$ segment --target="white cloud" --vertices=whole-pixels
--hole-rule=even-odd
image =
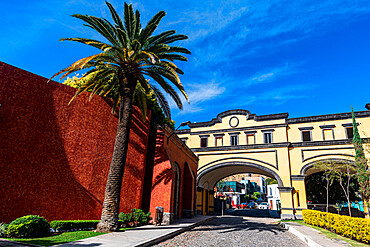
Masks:
[[[223,93],[224,93],[225,89],[224,87],[221,87],[219,83],[216,83],[213,79],[212,81],[207,83],[197,84],[196,83],[188,85],[188,90],[187,88],[190,104],[186,103],[188,102],[183,103],[183,110],[179,111],[178,115],[182,115],[190,113],[200,112],[203,111],[203,106],[202,108],[201,103],[215,99]],[[176,107],[172,101],[170,104],[171,108],[175,108]]]
[[[287,63],[283,66],[276,67],[272,69],[264,70],[254,75],[250,78],[248,79],[247,84],[248,85],[262,83],[270,82],[277,79],[278,78],[289,75],[297,73],[299,71],[298,67],[303,63],[296,63],[292,65]]]
[[[280,105],[290,100],[295,99],[312,98],[313,96],[309,91],[318,87],[314,84],[294,84],[296,85],[291,85],[283,87],[278,88],[274,88],[256,95],[245,95],[242,100],[236,101],[231,107],[244,107],[250,105],[254,105],[258,104],[265,105]]]

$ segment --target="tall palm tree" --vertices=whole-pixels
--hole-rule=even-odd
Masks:
[[[71,101],[84,91],[91,91],[90,99],[95,95],[108,96],[113,99],[113,113],[119,108],[119,119],[113,154],[107,181],[101,219],[98,225],[98,231],[118,231],[118,219],[120,194],[128,146],[134,89],[138,86],[147,90],[153,90],[165,114],[170,118],[170,113],[168,103],[159,88],[161,88],[170,95],[180,109],[182,109],[182,104],[178,93],[174,90],[174,86],[188,99],[178,75],[184,73],[172,62],[176,60],[187,61],[186,57],[180,54],[190,54],[190,51],[182,47],[168,45],[176,41],[188,39],[186,35],[177,35],[175,30],[166,31],[156,35],[152,35],[166,13],[162,11],[158,12],[148,23],[145,29],[141,27],[139,11],[134,12],[132,5],[124,4],[124,22],[119,16],[111,4],[106,2],[114,22],[113,24],[104,18],[76,14],[72,16],[85,21],[84,25],[93,29],[105,38],[107,42],[85,38],[67,38],[62,40],[74,41],[95,47],[101,50],[98,54],[81,59],[57,73],[53,77],[61,75],[61,79],[75,72],[83,70],[87,71],[80,80],[84,81]],[[145,100],[140,102],[145,112]],[[153,79],[150,83],[149,78]]]

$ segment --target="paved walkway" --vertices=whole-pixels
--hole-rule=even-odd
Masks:
[[[349,246],[349,244],[340,240],[333,240],[329,239],[318,231],[309,227],[293,222],[288,222],[282,223],[283,227],[291,233],[289,233],[277,224],[280,219],[265,218],[228,216],[218,217],[215,221],[213,216],[198,216],[191,219],[181,219],[175,222],[175,224],[167,226],[156,226],[150,225],[139,227],[122,232],[116,232],[59,245],[63,247],[115,247],[120,246],[124,247],[139,246],[149,246],[157,244],[160,246],[184,246],[184,240],[189,242],[186,246],[223,246],[223,241],[229,240],[230,233],[239,232],[243,234],[236,234],[233,239],[235,243],[231,246],[255,246],[250,241],[256,236],[265,234],[268,238],[262,237],[255,241],[263,241],[257,246],[288,246],[290,242],[301,243],[298,245],[294,244],[290,246],[304,246],[307,245],[311,247],[340,247]],[[0,239],[0,246],[7,246],[11,247],[20,246],[28,246],[14,242]],[[197,237],[204,237],[208,234],[212,234],[208,239],[213,242],[209,245],[197,241]],[[222,217],[236,223],[227,225],[222,223]],[[250,235],[249,239],[242,241],[244,234]],[[212,236],[222,236],[219,241]],[[189,230],[195,227],[198,227],[193,230]],[[281,235],[275,238],[274,235]],[[197,232],[197,228],[202,230]],[[221,232],[216,234],[216,230]],[[283,244],[287,241],[287,245]],[[173,237],[180,234],[180,236]],[[229,244],[224,246],[230,246]]]
[[[310,246],[311,247],[338,247],[351,246],[350,244],[344,241],[337,239],[330,239],[328,238],[323,234],[319,231],[310,227],[293,222],[285,222],[281,225],[288,230]]]
[[[162,241],[168,238],[176,235],[198,225],[214,218],[215,217],[209,216],[198,216],[191,219],[183,219],[177,220],[174,224],[166,226],[160,226],[148,225],[128,230],[124,232],[115,232],[108,234],[98,236],[73,242],[65,244],[59,245],[57,246],[66,247],[84,246],[93,247],[97,246],[112,247],[130,247],[149,246]]]
[[[277,219],[256,217],[228,216],[224,216],[200,225],[177,236],[155,245],[155,247],[183,247],[187,246],[196,247],[228,247],[232,246],[249,247],[302,247],[307,246],[304,242],[279,225]]]

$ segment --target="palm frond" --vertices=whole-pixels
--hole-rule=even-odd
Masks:
[[[112,18],[119,28],[123,30],[124,28],[121,18],[119,16],[112,5],[108,2],[106,0],[106,3],[110,11]]]
[[[155,94],[160,106],[162,109],[165,115],[170,119],[171,119],[171,117],[169,105],[163,94],[154,86],[152,84],[151,87],[154,93]]]

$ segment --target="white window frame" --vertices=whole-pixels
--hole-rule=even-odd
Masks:
[[[214,138],[215,138],[214,145],[215,147],[219,147],[217,145],[217,138],[221,138],[221,146],[224,146],[224,141],[223,143],[224,137],[223,139],[224,134],[213,134]]]
[[[353,124],[351,123],[347,123],[349,124],[342,124],[342,125],[345,129],[346,139],[351,139],[354,137],[350,138],[348,136],[347,129],[350,128],[352,128],[352,136],[353,134]],[[357,123],[356,123],[357,125],[359,124]]]
[[[335,125],[323,125],[319,127],[322,129],[323,140],[325,141],[325,130],[332,130],[332,137],[333,139],[331,140],[335,140],[335,133],[334,131]]]
[[[265,131],[267,132],[263,132],[263,138],[264,144],[268,144],[273,143],[273,132],[271,131],[272,132],[269,131]],[[265,137],[269,134],[271,137],[271,142],[267,142],[267,138]]]
[[[233,134],[231,135],[230,136],[230,146],[237,146],[239,143],[239,139],[237,134]],[[232,144],[233,137],[237,138],[236,139],[236,144]]]
[[[203,148],[210,146],[209,145],[209,140],[208,142],[209,135],[203,135],[199,136],[200,138],[200,147]],[[206,146],[204,147],[202,147],[202,139],[206,139]]]
[[[301,132],[301,140],[302,142],[306,142],[308,141],[304,141],[303,138],[303,132],[308,131],[309,131],[310,135],[310,141],[313,141],[312,135],[312,131],[313,127],[300,127],[302,128],[298,128]]]
[[[244,132],[246,135],[246,145],[249,145],[256,144],[256,132],[258,131],[248,131]],[[248,141],[248,135],[253,135],[254,139],[254,143],[249,144]]]

